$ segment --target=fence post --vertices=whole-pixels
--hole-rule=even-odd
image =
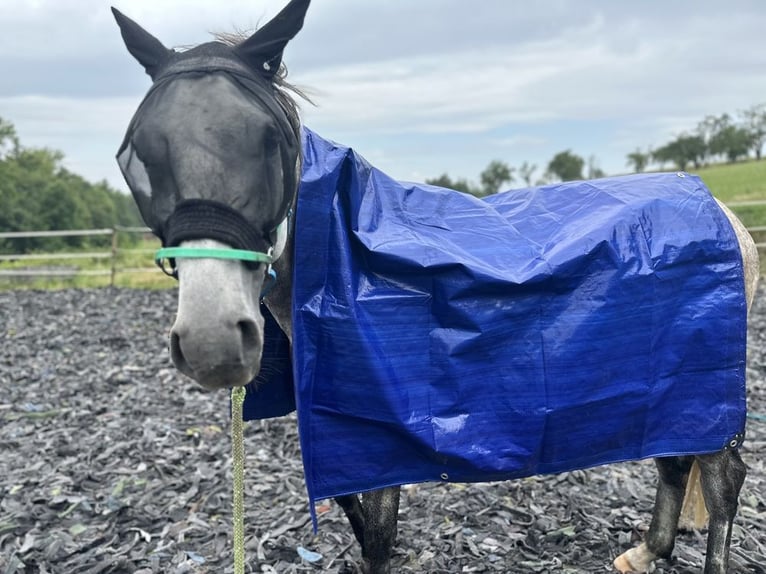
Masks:
[[[118,243],[117,232],[117,228],[113,226],[112,230],[111,243],[111,263],[110,284],[111,288],[115,286],[116,275],[117,259]]]

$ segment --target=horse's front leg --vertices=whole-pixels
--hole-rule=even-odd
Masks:
[[[696,457],[700,466],[702,489],[710,517],[709,523],[706,558],[704,574],[725,574],[727,570],[733,521],[737,510],[739,493],[746,476],[746,467],[737,450],[728,448],[719,452]]]
[[[669,558],[675,545],[679,517],[683,503],[687,479],[693,462],[693,457],[665,457],[655,459],[659,475],[657,490],[651,523],[644,542],[620,555],[614,562],[615,568],[622,573],[633,572],[649,572],[656,557]]]
[[[393,547],[396,539],[399,502],[400,498],[400,488],[396,486],[372,491],[362,494],[362,506],[365,522],[365,543],[363,547],[363,563],[362,567],[365,574],[388,574],[390,570],[390,560]]]
[[[400,487],[390,487],[363,493],[360,498],[356,495],[351,495],[335,498],[336,502],[342,507],[362,548],[362,571],[366,574],[388,574],[390,570],[390,559],[397,532],[397,527]]]

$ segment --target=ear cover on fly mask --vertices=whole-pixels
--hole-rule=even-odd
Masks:
[[[302,28],[310,0],[292,0],[279,14],[233,49],[235,53],[246,63],[265,78],[270,80],[279,69],[282,59],[284,49],[288,43]],[[167,48],[155,37],[134,21],[112,6],[112,11],[119,27],[127,49],[144,68],[152,80],[156,80],[160,73],[179,53]]]
[[[235,47],[235,51],[254,68],[265,76],[270,77],[277,73],[281,63],[283,51],[288,42],[301,30],[310,0],[292,0],[280,13],[246,40]]]
[[[120,28],[124,42],[128,50],[145,69],[148,75],[154,80],[161,69],[175,52],[166,48],[163,44],[134,21],[112,6],[113,14]]]

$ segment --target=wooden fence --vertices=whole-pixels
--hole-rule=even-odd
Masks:
[[[759,225],[757,226],[748,226],[747,229],[750,234],[756,239],[756,247],[760,250],[766,249],[766,242],[758,241],[758,237],[766,237],[766,225]],[[737,208],[758,207],[762,207],[766,206],[766,200],[754,200],[750,201],[746,201],[732,202],[725,204],[735,212]],[[763,263],[764,254],[761,252],[761,259]]]
[[[154,253],[155,249],[123,248],[119,247],[119,235],[124,234],[138,234],[145,235],[151,233],[149,229],[144,227],[130,227],[118,226],[113,228],[78,230],[42,231],[0,232],[0,239],[29,238],[81,237],[90,236],[110,236],[111,249],[105,251],[81,252],[24,253],[16,254],[0,254],[0,279],[8,277],[64,277],[87,276],[110,276],[110,285],[114,286],[118,273],[132,273],[152,271],[157,267],[119,267],[119,255],[129,253],[147,255]],[[85,260],[88,259],[110,259],[109,269],[81,269],[74,267],[59,269],[47,267],[18,269],[19,268],[2,269],[2,261],[18,261]]]
[[[152,271],[155,267],[119,267],[119,255],[124,253],[149,254],[153,253],[155,249],[119,248],[119,234],[149,234],[150,230],[144,227],[115,227],[113,228],[82,230],[48,231],[0,232],[0,239],[47,237],[96,236],[111,236],[111,249],[107,251],[91,252],[67,252],[20,254],[0,254],[0,279],[7,277],[68,277],[92,275],[110,276],[110,285],[114,285],[118,273],[132,273]],[[2,261],[45,260],[76,260],[79,259],[110,259],[110,269],[95,270],[74,268],[54,269],[42,267],[38,269],[2,269]],[[734,202],[726,204],[733,209],[751,207],[766,206],[766,200]],[[766,225],[747,227],[755,237],[766,237]],[[766,242],[755,242],[760,251],[766,249]]]

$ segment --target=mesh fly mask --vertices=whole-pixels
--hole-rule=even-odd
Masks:
[[[155,77],[155,81],[133,118],[117,155],[118,162],[145,222],[162,241],[164,249],[158,252],[158,260],[168,257],[174,270],[174,257],[220,256],[210,253],[182,251],[176,248],[181,242],[196,239],[216,239],[234,248],[225,257],[241,259],[248,265],[267,264],[280,256],[286,237],[286,220],[294,200],[300,171],[299,128],[276,98],[274,86],[238,58],[231,47],[212,41],[180,54]]]

